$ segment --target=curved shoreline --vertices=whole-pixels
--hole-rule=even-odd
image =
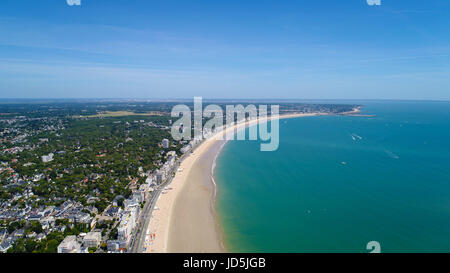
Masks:
[[[219,223],[215,205],[217,189],[213,176],[216,161],[227,140],[217,140],[217,136],[232,130],[236,133],[240,129],[259,124],[257,119],[237,124],[205,140],[187,157],[182,162],[172,182],[169,187],[173,189],[160,196],[156,203],[159,208],[153,212],[147,233],[155,233],[156,237],[147,248],[147,252],[153,253],[164,252],[174,252],[178,253],[189,252],[226,252],[223,240],[223,232]],[[327,115],[322,113],[292,114],[279,116],[278,119],[292,118],[310,116]],[[352,113],[357,113],[360,109],[355,109]],[[270,117],[263,122],[275,119]],[[209,206],[204,205],[209,202]]]
[[[217,195],[217,183],[215,182],[214,175],[214,170],[216,166],[216,161],[222,151],[224,147],[227,142],[226,140],[221,146],[218,151],[213,160],[212,166],[211,169],[211,181],[213,182],[214,186],[214,201]]]

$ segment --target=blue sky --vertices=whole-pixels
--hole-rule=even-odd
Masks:
[[[2,0],[0,11],[0,98],[191,98],[198,95],[207,98],[275,98],[320,99],[450,99],[450,1],[382,0],[382,6],[368,6],[365,0],[295,0],[291,1],[239,0],[213,1],[187,0],[81,0],[81,6],[68,6],[65,0]]]

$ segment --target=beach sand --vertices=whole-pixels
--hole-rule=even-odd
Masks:
[[[220,229],[216,219],[215,204],[215,185],[212,176],[212,171],[214,162],[225,142],[213,136],[197,147],[194,152],[184,159],[172,182],[168,187],[172,189],[161,195],[155,204],[158,209],[154,210],[150,221],[148,233],[157,235],[147,246],[147,253],[159,253],[163,252],[178,253],[189,252],[198,253],[225,252]],[[257,119],[246,123],[240,123],[223,131],[243,129],[245,125],[256,125]],[[290,114],[281,116],[279,118],[289,118],[320,115],[322,114]]]
[[[179,170],[168,187],[172,189],[165,194],[161,194],[155,205],[156,207],[150,220],[148,233],[157,235],[155,237],[147,247],[147,252],[153,253],[176,252],[219,252],[224,250],[221,244],[220,233],[215,219],[214,202],[214,194],[215,188],[214,184],[211,180],[211,171],[215,156],[219,153],[219,150],[225,141],[216,140],[215,138],[211,138],[204,141],[201,145],[196,148],[194,152],[184,159],[180,165]]]
[[[223,252],[224,248],[222,244],[220,228],[217,223],[215,215],[215,186],[212,180],[212,173],[213,163],[216,156],[220,151],[225,141],[214,141],[204,146],[204,150],[198,157],[187,177],[185,184],[182,189],[182,193],[176,199],[173,209],[169,229],[169,236],[167,252],[192,252],[196,253],[203,252]]]

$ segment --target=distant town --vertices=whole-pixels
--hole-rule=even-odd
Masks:
[[[102,101],[98,100],[80,101],[55,101],[32,100],[28,101],[0,101],[0,252],[17,253],[93,253],[142,252],[142,239],[145,235],[146,218],[142,216],[151,213],[153,202],[162,191],[166,190],[184,155],[190,153],[201,139],[174,141],[170,136],[170,127],[175,118],[170,116],[171,108],[180,102],[123,101]],[[338,114],[352,111],[356,105],[280,103],[280,113],[315,113]]]

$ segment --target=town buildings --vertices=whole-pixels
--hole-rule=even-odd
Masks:
[[[57,249],[57,252],[60,253],[83,253],[87,252],[83,249],[81,245],[77,240],[77,236],[73,235],[69,236],[67,236],[60,244]]]
[[[43,162],[45,163],[53,161],[54,154],[52,153],[47,154],[49,155],[45,155],[41,156],[42,163]]]
[[[85,246],[87,248],[95,248],[99,247],[100,244],[102,239],[101,232],[90,232],[86,234],[83,239],[83,246]]]
[[[167,139],[163,139],[162,141],[162,145],[164,149],[168,149],[169,147],[169,140]]]

